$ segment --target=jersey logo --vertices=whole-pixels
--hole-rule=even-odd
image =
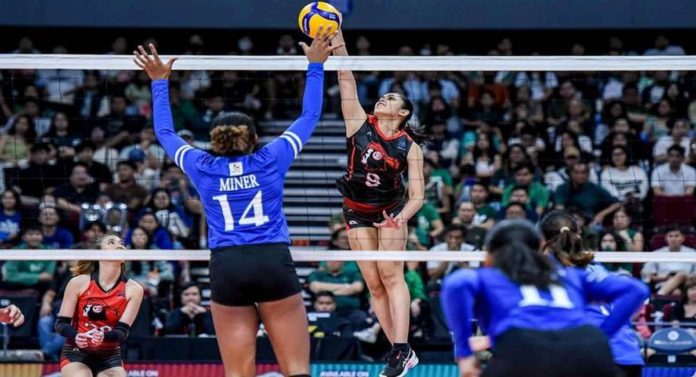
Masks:
[[[83,309],[83,316],[87,317],[90,321],[102,321],[107,320],[107,313],[110,313],[114,316],[118,318],[120,315],[119,311],[114,308],[109,307],[103,300],[97,299],[89,299],[85,305]]]
[[[400,165],[398,159],[389,156],[384,149],[379,143],[372,142],[367,145],[365,150],[362,154],[361,163],[364,164],[367,171],[384,171],[388,169],[398,170]]]
[[[230,176],[239,176],[243,174],[243,166],[241,162],[233,162],[229,164]]]

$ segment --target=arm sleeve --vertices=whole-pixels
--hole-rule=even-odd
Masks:
[[[477,294],[479,284],[477,276],[475,272],[471,270],[460,270],[446,278],[443,284],[441,300],[443,309],[449,329],[453,332],[455,351],[455,357],[460,358],[468,357],[473,354],[469,344],[469,339],[471,335],[471,321],[473,317],[474,307],[474,299]]]
[[[122,342],[126,340],[129,334],[130,328],[128,324],[122,322],[118,322],[114,329],[104,334],[104,340],[111,342]]]
[[[169,89],[169,84],[168,80],[153,80],[152,85],[153,109],[153,116],[155,133],[158,140],[171,160],[188,175],[195,174],[197,170],[196,165],[196,161],[203,156],[208,154],[191,146],[176,134],[174,127],[170,104]]]
[[[56,332],[67,339],[74,341],[78,333],[76,329],[72,325],[72,319],[69,317],[58,317],[55,323],[55,328]]]
[[[324,76],[323,65],[320,63],[310,63],[308,67],[307,76],[304,93],[302,113],[281,136],[277,138],[267,145],[264,149],[269,150],[276,160],[280,171],[285,172],[289,169],[291,164],[300,152],[311,136],[320,118],[321,114],[323,99],[323,80]]]
[[[583,277],[583,282],[586,294],[590,300],[602,301],[612,304],[613,309],[611,313],[599,327],[610,338],[629,321],[633,314],[639,309],[643,302],[649,296],[649,291],[646,285],[635,279],[622,276],[611,275],[607,273],[585,273]]]

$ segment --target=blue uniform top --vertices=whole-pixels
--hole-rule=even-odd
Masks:
[[[592,323],[587,319],[585,312],[586,302],[601,301],[613,304],[613,311],[599,326],[609,337],[613,336],[627,321],[647,296],[649,292],[646,286],[637,280],[610,276],[599,280],[579,269],[559,267],[558,272],[561,284],[551,285],[549,289],[543,290],[531,285],[518,285],[496,268],[483,268],[476,270],[459,270],[444,280],[442,294],[442,304],[449,327],[453,331],[456,356],[460,358],[472,355],[468,340],[471,335],[471,319],[477,318],[480,326],[490,338],[493,346],[497,337],[512,328],[546,331],[572,328]]]
[[[614,360],[619,365],[644,365],[644,360],[641,354],[641,350],[639,340],[635,331],[631,328],[629,319],[609,340],[609,344],[611,348]],[[591,302],[586,307],[586,311],[589,321],[596,326],[600,326],[612,312],[613,307],[609,304],[601,302]],[[598,264],[591,264],[584,269],[590,277],[595,280],[601,280],[611,275],[604,267]],[[628,277],[622,277],[626,279],[631,279]]]
[[[154,122],[156,136],[168,155],[193,182],[204,206],[208,225],[208,245],[212,249],[228,246],[267,243],[290,243],[288,228],[282,207],[284,178],[291,164],[311,135],[320,118],[323,96],[323,65],[319,63],[309,63],[301,116],[283,134],[255,153],[241,156],[215,156],[191,146],[178,136],[174,130],[170,106],[167,80],[156,80],[152,82]]]

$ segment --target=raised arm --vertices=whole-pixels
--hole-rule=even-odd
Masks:
[[[346,133],[347,137],[354,135],[359,129],[367,118],[367,116],[359,101],[356,81],[352,72],[346,70],[338,71],[338,76],[341,101],[341,107],[346,126]],[[334,50],[334,56],[348,56],[348,53],[341,30],[340,29],[334,39],[334,44],[343,46]]]
[[[287,171],[293,161],[310,138],[320,119],[323,102],[323,91],[324,75],[323,64],[328,58],[332,51],[342,47],[341,43],[332,47],[331,42],[334,34],[324,33],[320,27],[317,36],[309,47],[304,42],[299,42],[309,61],[303,99],[302,113],[281,136],[270,143],[267,147],[276,157],[280,171]]]
[[[190,164],[206,153],[192,147],[176,134],[174,127],[170,104],[168,77],[177,58],[171,58],[166,64],[162,62],[153,44],[149,44],[150,54],[140,45],[138,51],[134,51],[136,65],[145,70],[152,82],[153,118],[156,137],[170,158],[187,174],[192,173]],[[185,164],[185,160],[191,163]],[[187,170],[185,165],[190,168]]]

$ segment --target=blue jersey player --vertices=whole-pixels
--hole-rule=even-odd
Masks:
[[[213,120],[211,134],[211,152],[199,150],[189,145],[175,134],[169,102],[168,79],[175,58],[164,64],[151,44],[149,55],[141,45],[135,53],[135,63],[145,70],[152,81],[154,121],[156,135],[168,155],[194,183],[205,209],[208,227],[208,244],[211,249],[210,271],[213,318],[226,376],[254,376],[256,336],[259,316],[267,329],[283,375],[309,377],[309,344],[306,315],[299,284],[288,247],[290,242],[287,225],[282,208],[284,177],[291,164],[311,135],[320,117],[323,97],[323,64],[336,46],[331,45],[332,35],[321,31],[310,46],[300,43],[309,61],[301,115],[282,135],[258,151],[253,152],[257,139],[255,124],[249,116],[239,113],[223,113]]]
[[[486,246],[487,253],[486,267],[476,270],[461,270],[449,276],[443,284],[442,303],[449,327],[454,332],[455,350],[462,376],[471,377],[481,375],[468,340],[472,334],[471,321],[476,317],[481,328],[490,336],[494,357],[482,374],[487,377],[544,376],[590,377],[615,376],[616,370],[605,335],[611,337],[622,327],[647,296],[649,290],[637,280],[609,276],[599,282],[580,269],[562,267],[540,252],[541,237],[533,226],[526,222],[506,221],[493,228],[487,239]],[[599,301],[613,304],[613,310],[597,329],[585,315],[586,302]]]
[[[579,232],[579,227],[573,216],[563,211],[553,211],[542,219],[539,226],[546,241],[543,251],[552,255],[559,262],[566,266],[574,266],[585,269],[589,278],[595,281],[601,281],[611,275],[602,265],[592,263],[594,254],[584,250]],[[622,371],[622,377],[641,377],[644,363],[637,334],[631,327],[628,319],[619,330],[609,339],[609,343],[614,361]],[[606,320],[613,311],[613,306],[607,302],[596,301],[589,303],[586,307],[586,314],[589,321],[598,326]]]

